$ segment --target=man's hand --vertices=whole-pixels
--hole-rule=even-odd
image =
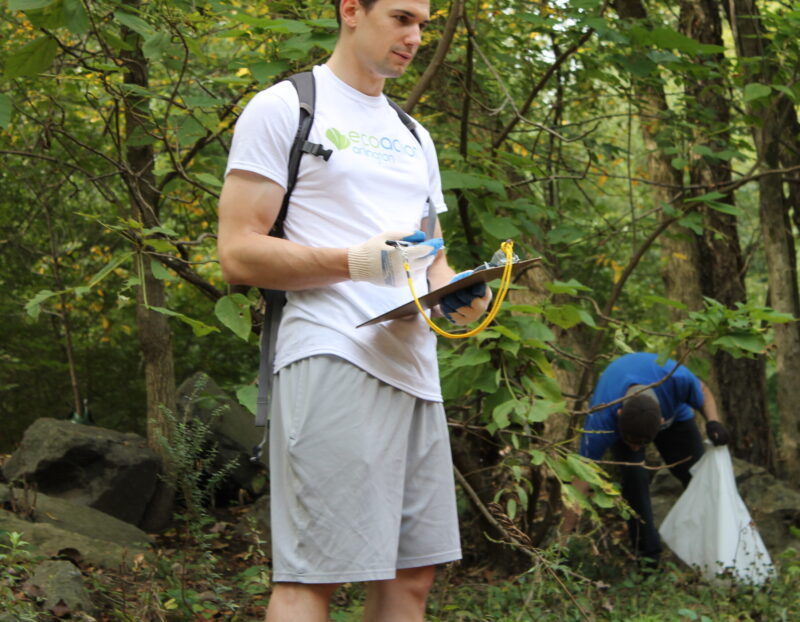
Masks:
[[[465,325],[473,322],[480,318],[486,311],[492,298],[492,290],[484,283],[478,283],[445,295],[440,302],[440,308],[444,316],[453,323],[457,325]],[[471,270],[456,275],[450,282],[455,282],[473,273]]]
[[[379,286],[400,287],[407,281],[403,262],[407,260],[412,273],[427,266],[430,262],[427,258],[436,255],[443,246],[443,238],[424,239],[424,235],[420,230],[412,234],[393,232],[383,232],[361,244],[348,248],[348,267],[351,279],[355,281],[366,281]],[[386,242],[395,242],[406,243],[393,245]]]
[[[715,446],[719,446],[728,444],[730,437],[728,432],[724,425],[719,421],[710,420],[706,424],[706,432],[707,436]]]

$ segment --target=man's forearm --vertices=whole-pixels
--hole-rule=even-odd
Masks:
[[[226,246],[224,238],[220,239],[219,252],[224,277],[229,283],[249,285],[264,288],[291,291],[319,287],[350,279],[347,260],[347,248],[317,248],[307,247],[282,239],[253,232]]]
[[[704,398],[704,404],[701,413],[707,421],[716,421],[721,422],[716,401],[713,394],[707,385],[703,382],[701,382],[701,386]]]

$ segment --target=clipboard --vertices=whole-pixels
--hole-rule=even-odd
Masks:
[[[418,298],[423,308],[428,309],[438,305],[442,297],[448,294],[478,283],[491,281],[502,277],[505,265],[479,270],[457,281],[450,283]],[[356,328],[375,324],[416,314],[418,309],[413,299],[408,302],[393,309],[359,324]],[[518,275],[539,262],[542,258],[533,258],[515,262],[512,266],[512,276]]]

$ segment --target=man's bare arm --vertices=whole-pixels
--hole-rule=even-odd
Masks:
[[[219,207],[218,252],[224,278],[229,283],[250,285],[269,289],[297,290],[327,285],[350,279],[347,261],[347,248],[312,248],[268,235],[279,212],[285,189],[272,180],[254,173],[234,169],[227,176],[222,190]]]
[[[704,399],[704,405],[700,412],[707,421],[714,421],[721,422],[717,405],[715,398],[709,387],[701,380],[701,386]]]

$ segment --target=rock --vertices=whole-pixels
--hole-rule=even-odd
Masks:
[[[59,560],[48,560],[39,564],[25,586],[26,593],[44,599],[43,608],[57,617],[62,618],[78,612],[94,613],[94,606],[84,585],[81,573],[71,562]]]
[[[27,429],[20,446],[3,468],[4,475],[9,482],[25,480],[36,487],[40,492],[94,508],[134,525],[139,525],[146,506],[155,488],[159,469],[159,459],[141,436],[131,433],[123,433],[88,425],[81,425],[49,418],[39,418]]]
[[[254,496],[259,496],[266,491],[267,481],[263,464],[253,463],[250,459],[253,449],[263,438],[263,428],[256,428],[254,416],[228,395],[208,376],[200,372],[185,381],[178,389],[179,410],[189,419],[195,417],[210,425],[219,453],[215,466],[217,469],[234,460],[237,466],[228,478],[223,495],[230,499],[235,499],[240,488]]]
[[[11,504],[11,498],[16,499],[14,505],[20,505],[24,500],[33,506],[25,513],[32,522],[51,524],[61,529],[86,536],[93,539],[98,539],[117,544],[123,547],[131,547],[135,549],[145,549],[152,539],[139,528],[92,508],[40,493],[26,499],[23,491],[0,484],[0,504]]]
[[[136,556],[146,554],[147,550],[144,546],[135,544],[123,545],[103,539],[97,539],[59,527],[49,523],[35,523],[20,519],[11,512],[0,510],[0,532],[17,532],[23,534],[23,540],[30,543],[38,552],[49,557],[67,556],[73,559],[78,558],[90,564],[110,569],[117,569],[124,564],[132,564]]]

